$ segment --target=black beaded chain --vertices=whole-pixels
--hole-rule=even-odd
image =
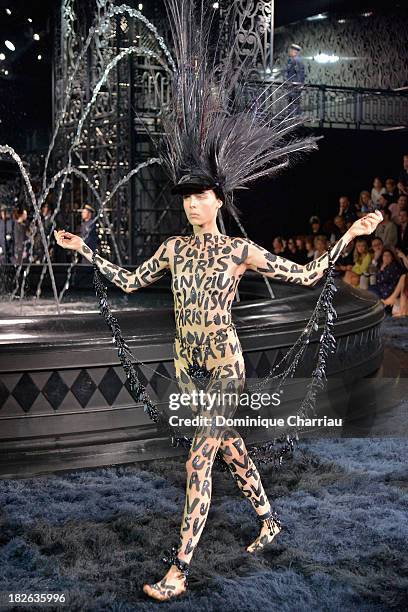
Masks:
[[[325,314],[324,328],[321,336],[317,364],[312,374],[312,379],[298,414],[304,415],[315,410],[316,396],[317,390],[324,386],[326,363],[329,352],[334,353],[336,348],[336,342],[332,332],[334,321],[337,315],[332,303],[337,288],[334,282],[334,263],[331,257],[331,245],[328,250],[329,268],[325,271],[326,280],[315,309],[304,331],[296,342],[278,364],[273,367],[263,381],[267,381],[273,378],[281,378],[280,388],[289,375],[292,377],[300,358],[307,346],[311,333],[318,330],[318,320],[322,312]],[[159,431],[169,437],[173,447],[191,448],[192,438],[181,436],[177,429],[170,425],[165,413],[159,411],[147,393],[145,387],[140,381],[131,360],[136,360],[122,335],[118,320],[111,312],[107,297],[107,288],[101,280],[96,262],[97,248],[92,257],[94,272],[94,287],[99,303],[100,313],[111,330],[113,341],[117,348],[119,357],[129,383],[129,391],[136,402],[143,402],[145,412],[156,424]],[[293,433],[283,435],[265,443],[248,445],[248,453],[256,463],[272,463],[278,468],[286,455],[293,453],[295,443],[299,442],[298,429]],[[189,373],[198,387],[205,389],[210,379],[212,371],[198,364],[196,354],[193,349],[192,363],[189,368]],[[297,350],[292,363],[282,374],[273,376],[273,372],[293,355],[295,348]],[[215,463],[223,472],[228,468],[219,449],[215,458]],[[280,448],[274,449],[277,443],[282,444]],[[249,390],[260,387],[256,385]]]

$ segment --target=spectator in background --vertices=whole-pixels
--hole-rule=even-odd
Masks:
[[[34,228],[34,234],[33,259],[34,263],[42,263],[45,255],[44,247],[40,230],[36,225]],[[41,220],[45,235],[47,239],[51,230],[52,222],[51,223],[52,211],[50,206],[48,203],[44,203],[41,208],[40,214]]]
[[[291,44],[288,50],[288,58],[285,73],[284,71],[285,80],[291,81],[292,83],[299,84],[303,85],[305,81],[305,70],[303,62],[300,54],[301,50],[300,46],[296,44]]]
[[[298,250],[299,254],[300,262],[302,264],[304,264],[308,262],[307,252],[305,243],[306,241],[306,236],[298,235],[295,239],[296,246]]]
[[[370,212],[373,212],[374,208],[373,209],[373,204],[370,197],[370,193],[365,190],[360,192],[358,203],[355,206],[357,217],[361,218],[362,217]]]
[[[344,234],[347,230],[347,226],[345,220],[343,216],[337,215],[334,219],[334,225],[332,233],[330,237],[330,242],[333,244],[339,240]]]
[[[81,218],[82,220],[80,228],[80,235],[83,240],[88,247],[92,250],[96,249],[98,243],[97,224],[97,218],[94,216],[96,212],[94,208],[90,204],[85,204],[83,207],[78,209],[78,212],[81,212]],[[85,257],[81,256],[81,263],[88,263]]]
[[[380,238],[386,247],[394,247],[397,243],[398,238],[397,231],[397,226],[391,219],[391,213],[389,209],[381,210],[383,217],[383,221],[376,227],[375,234],[376,238]]]
[[[368,273],[369,266],[372,258],[368,247],[367,239],[362,238],[358,238],[355,243],[355,246],[353,252],[353,265],[351,269],[346,271],[344,277],[344,281],[351,285],[356,287],[360,285],[360,276],[364,273]]]
[[[408,195],[408,154],[404,154],[403,159],[403,168],[401,171],[399,175],[397,187],[401,195],[402,194]]]
[[[404,268],[404,270],[400,277],[394,290],[386,299],[382,299],[384,306],[392,306],[392,316],[408,316],[408,256],[398,249],[397,248],[396,252]]]
[[[341,275],[342,275],[349,270],[351,271],[354,264],[353,256],[354,246],[354,240],[352,240],[344,247],[341,253],[336,262],[335,266],[335,270]]]
[[[373,186],[371,190],[371,199],[374,205],[378,208],[380,208],[380,196],[386,193],[386,190],[382,183],[381,179],[379,177],[375,177],[373,182]]]
[[[371,247],[371,256],[372,254],[371,264],[378,266],[384,247],[384,245],[382,239],[378,237],[374,237],[372,240]]]
[[[14,212],[14,217],[15,221],[14,226],[14,251],[12,261],[13,264],[17,265],[21,264],[25,255],[24,250],[24,245],[27,238],[27,221],[28,217],[27,210],[23,209],[23,210],[16,209]]]
[[[325,250],[326,252],[328,248],[328,240],[326,236],[322,234],[315,236],[314,241],[314,254],[313,259],[317,259],[319,257],[324,254]]]
[[[327,234],[322,230],[321,222],[319,217],[315,215],[314,215],[309,218],[310,231],[312,236],[323,235],[324,235],[328,238]]]
[[[305,245],[307,261],[309,261],[313,260],[314,256],[314,236],[307,236],[305,240]]]
[[[280,236],[278,236],[274,238],[273,243],[273,254],[278,255],[289,258],[289,253],[285,246],[285,242],[283,238]]]
[[[399,223],[397,226],[397,248],[401,250],[404,254],[408,254],[408,211],[405,209],[399,211]]]
[[[13,254],[13,250],[14,220],[8,216],[8,210],[6,204],[1,204],[0,207],[0,264],[12,263],[11,262]]]
[[[379,296],[377,297],[386,299],[388,297],[392,294],[397,285],[403,270],[400,264],[397,260],[392,250],[387,248],[384,248],[378,262],[376,276],[376,281],[375,285],[372,285],[368,288]]]
[[[379,196],[379,210],[382,212],[387,209],[389,208],[389,201],[385,193]]]
[[[344,195],[339,197],[339,207],[338,216],[342,216],[348,226],[354,222],[357,218],[355,211],[351,208],[349,197]]]
[[[397,200],[399,193],[394,179],[390,178],[387,178],[385,182],[385,191],[386,189],[385,195],[387,198],[389,203],[395,202]]]
[[[287,250],[288,254],[287,256],[289,259],[295,263],[301,264],[305,263],[303,260],[302,254],[298,249],[295,240],[295,238],[291,237],[290,237],[287,242]]]
[[[305,71],[303,62],[300,55],[301,47],[296,44],[291,44],[288,50],[288,58],[286,68],[284,72],[284,76],[286,83],[287,96],[286,94],[288,108],[287,110],[288,115],[300,113],[300,102],[301,88],[305,81]]]
[[[389,205],[389,209],[391,214],[391,218],[393,222],[399,224],[399,212],[402,210],[407,210],[408,208],[408,197],[403,194],[398,197],[397,201]]]

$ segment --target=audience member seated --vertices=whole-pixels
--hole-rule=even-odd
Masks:
[[[328,241],[328,239],[325,235],[321,234],[314,237],[314,252],[313,259],[316,259],[322,255],[326,252],[329,246]]]
[[[389,203],[395,202],[398,198],[399,192],[394,179],[392,178],[387,178],[385,182],[385,195],[387,198]]]
[[[391,219],[391,213],[389,209],[384,209],[386,210],[381,211],[383,216],[383,221],[379,223],[375,231],[375,237],[381,239],[385,247],[394,247],[397,243],[398,238],[397,231],[397,226]]]
[[[400,194],[403,194],[408,195],[408,154],[404,154],[403,159],[403,167],[400,173],[399,172],[398,182],[397,186]]]
[[[384,248],[377,267],[376,278],[375,285],[370,286],[369,290],[374,292],[380,298],[384,299],[388,297],[392,294],[396,287],[403,271],[401,264],[398,261],[392,249]]]
[[[306,263],[305,255],[302,251],[298,249],[295,239],[292,237],[288,239],[287,244],[288,258],[295,263],[302,264]]]
[[[381,194],[379,197],[379,209],[382,213],[384,210],[388,210],[388,208],[390,204],[388,197],[384,194]]]
[[[349,270],[351,271],[354,263],[353,258],[354,245],[354,241],[352,240],[344,247],[341,253],[336,262],[335,267],[335,271],[339,274],[337,275],[343,276],[345,272]]]
[[[339,197],[339,208],[338,215],[343,216],[348,227],[354,222],[357,218],[356,212],[352,209],[349,198],[349,197],[344,195]]]
[[[343,278],[344,281],[349,284],[356,287],[360,285],[360,276],[364,273],[368,273],[369,266],[372,258],[369,249],[367,240],[360,237],[356,240],[353,252],[353,265],[351,269],[346,271]]]
[[[381,200],[380,196],[386,193],[385,187],[384,187],[380,178],[379,177],[375,177],[373,182],[373,186],[371,190],[371,200],[375,206],[380,209],[380,200]]]
[[[370,197],[370,193],[365,190],[360,192],[358,203],[355,206],[357,217],[361,218],[365,215],[374,210],[373,204]]]
[[[401,316],[408,316],[408,256],[398,249],[395,250],[404,267],[404,273],[402,273],[394,290],[388,297],[382,300],[384,306],[392,306],[392,316],[398,317]]]
[[[382,252],[385,247],[381,238],[379,237],[375,237],[372,239],[370,251],[371,255],[371,260],[370,265],[374,265],[377,269],[378,268],[379,262],[381,259]]]
[[[400,195],[397,200],[397,201],[390,204],[389,207],[390,212],[392,221],[393,221],[398,224],[399,222],[399,212],[402,210],[407,210],[408,208],[408,197],[405,195]]]
[[[314,250],[315,252],[314,245],[314,237],[312,236],[307,236],[305,240],[305,247],[306,251],[307,261],[309,261],[313,260],[314,256]]]
[[[273,252],[275,255],[279,255],[286,258],[290,258],[289,253],[286,247],[285,248],[285,243],[284,239],[280,236],[278,236],[274,238],[273,243]]]
[[[344,234],[348,230],[347,225],[343,216],[337,215],[334,218],[334,223],[332,232],[330,236],[330,241],[332,245],[339,240]]]
[[[408,254],[408,211],[404,209],[399,211],[399,223],[397,227],[397,244],[396,246],[406,254]]]
[[[311,235],[315,236],[320,235],[325,235],[328,239],[328,236],[324,230],[323,230],[321,222],[319,217],[315,215],[314,215],[309,218],[310,231]]]

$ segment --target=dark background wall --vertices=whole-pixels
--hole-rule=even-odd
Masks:
[[[356,201],[361,190],[371,189],[373,178],[378,175],[384,180],[389,177],[397,178],[402,166],[402,155],[408,152],[408,140],[406,133],[342,130],[318,130],[317,132],[325,137],[319,141],[319,150],[314,152],[273,180],[258,182],[250,193],[241,192],[238,200],[244,212],[243,220],[249,235],[258,240],[265,248],[270,248],[273,237],[279,234],[287,236],[308,231],[308,221],[311,214],[318,214],[323,221],[337,213],[339,195],[349,195],[352,203]]]

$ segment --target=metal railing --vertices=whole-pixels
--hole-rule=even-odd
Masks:
[[[408,90],[385,90],[322,85],[299,85],[275,82],[266,90],[265,83],[253,81],[248,89],[249,96],[258,95],[261,89],[265,89],[265,95],[271,96],[268,101],[273,102],[273,114],[278,113],[284,115],[300,113],[305,115],[308,124],[312,127],[345,128],[350,129],[373,129],[377,130],[397,128],[408,128]]]

